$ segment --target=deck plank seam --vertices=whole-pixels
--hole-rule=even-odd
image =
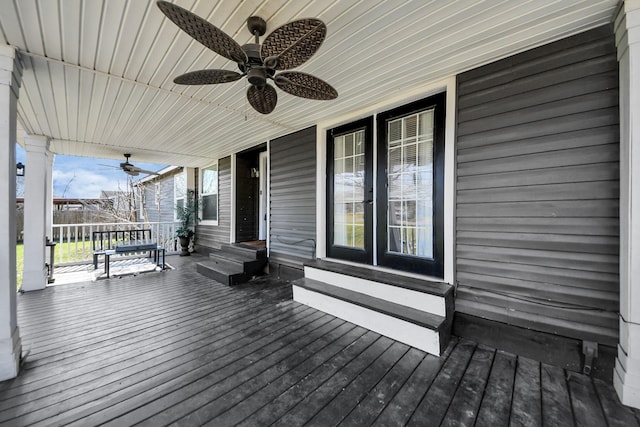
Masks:
[[[429,386],[425,391],[420,402],[416,406],[412,414],[408,419],[407,425],[414,425],[414,418],[416,415],[418,410],[422,407],[424,400],[433,386],[436,380],[442,375],[445,368],[446,364],[454,353],[458,346],[460,346],[463,341],[461,340],[456,344],[456,348],[454,348],[447,358],[447,360],[442,363],[437,374],[433,378]],[[448,402],[447,406],[442,413],[441,419],[435,420],[438,425],[441,423],[446,413],[449,409],[451,402]],[[474,351],[475,353],[475,344],[473,351],[469,357],[465,364],[465,370],[470,362]],[[462,377],[462,374],[458,380],[452,395],[453,396],[458,387]],[[468,343],[470,341],[464,341]]]
[[[372,425],[376,425],[378,420],[382,415],[384,411],[389,405],[393,400],[393,399],[404,387],[410,379],[416,372],[419,368],[424,358],[428,357],[428,353],[424,353],[422,360],[418,363],[416,365],[413,369],[407,376],[400,387],[399,387],[397,392],[388,401],[372,422]]]

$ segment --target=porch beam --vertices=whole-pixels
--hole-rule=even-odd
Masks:
[[[52,168],[53,155],[49,150],[49,138],[41,135],[25,135],[24,141],[26,154],[24,212],[24,223],[30,225],[24,229],[24,258],[29,261],[24,263],[24,269],[22,291],[43,290],[47,286],[46,249],[47,219],[51,217],[47,212],[49,196],[52,180],[51,172]]]
[[[17,322],[16,299],[17,282],[16,273],[16,161],[15,153],[17,118],[17,104],[22,74],[22,68],[14,49],[6,46],[0,46],[0,200],[4,201],[0,205],[0,349],[0,381],[16,377],[18,373],[22,346]]]
[[[622,402],[627,405],[640,408],[640,262],[640,184],[640,123],[637,119],[640,115],[640,0],[625,0],[621,5],[615,21],[616,43],[618,52],[620,87],[620,317],[620,338],[613,381],[615,388]]]

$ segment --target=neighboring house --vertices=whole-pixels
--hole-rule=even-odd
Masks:
[[[172,222],[176,220],[176,207],[184,202],[184,198],[186,193],[186,171],[181,167],[171,166],[158,171],[158,175],[149,175],[133,183],[136,195],[136,209],[139,220],[149,222]]]

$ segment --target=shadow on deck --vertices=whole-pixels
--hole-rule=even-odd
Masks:
[[[196,273],[194,263],[203,258],[198,255],[186,258],[168,257],[175,270],[53,287],[19,296],[18,313],[24,350],[30,350],[19,378],[0,383],[0,425],[152,425],[258,425],[381,425],[517,425],[640,426],[640,413],[620,405],[611,384],[455,338],[440,359],[292,301],[289,283],[261,277],[243,286],[227,287]]]

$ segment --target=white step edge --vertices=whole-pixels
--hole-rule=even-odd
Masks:
[[[309,266],[305,266],[304,271],[305,277],[311,279],[323,282],[339,287],[387,301],[413,308],[422,311],[444,317],[446,317],[446,303],[444,297],[416,291],[400,287],[334,272],[316,268]]]
[[[293,284],[293,300],[378,333],[385,336],[436,356],[440,356],[440,341],[438,332],[392,316],[385,314],[351,303],[319,293],[302,288]]]

